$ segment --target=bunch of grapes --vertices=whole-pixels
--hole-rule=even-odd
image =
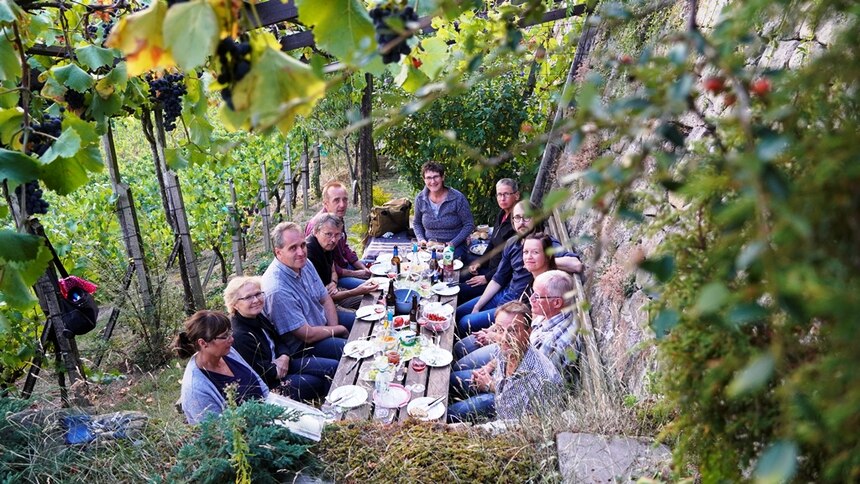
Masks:
[[[43,192],[39,185],[38,180],[34,180],[19,186],[16,190],[16,193],[19,198],[24,197],[26,209],[27,212],[33,214],[46,214],[49,204],[42,199]]]
[[[417,14],[411,6],[407,6],[401,10],[388,6],[378,6],[370,10],[369,14],[373,21],[376,31],[376,37],[379,47],[382,48],[390,42],[401,36],[389,26],[387,19],[390,17],[399,17],[405,27],[410,22],[416,22],[418,19]],[[412,51],[404,38],[389,51],[382,54],[383,63],[387,64],[398,62],[401,55],[407,55]]]
[[[30,148],[30,152],[40,156],[44,154],[54,141],[55,139],[59,137],[62,131],[62,118],[49,115],[45,115],[43,121],[39,124],[32,125],[33,132],[28,139],[28,144]]]
[[[178,73],[176,74],[168,74],[160,78],[148,80],[150,88],[150,98],[160,106],[164,112],[164,127],[166,131],[172,131],[176,128],[175,120],[181,115],[182,107],[181,97],[188,92],[183,80],[184,76]]]
[[[167,0],[168,8],[176,4],[181,3],[187,2],[189,0]]]
[[[64,95],[64,99],[68,105],[69,108],[74,111],[81,109],[85,106],[85,96],[84,94],[72,89],[67,89]]]
[[[235,41],[232,37],[225,37],[219,44],[217,50],[221,66],[221,71],[217,78],[218,83],[228,85],[221,92],[222,97],[230,109],[234,109],[231,86],[242,79],[250,72],[251,68],[250,56],[251,50],[249,42]]]

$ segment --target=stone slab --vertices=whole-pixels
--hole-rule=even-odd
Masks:
[[[601,483],[630,482],[642,477],[667,476],[671,458],[670,450],[664,444],[656,445],[646,439],[580,433],[564,432],[558,434],[556,438],[559,466],[565,483]]]

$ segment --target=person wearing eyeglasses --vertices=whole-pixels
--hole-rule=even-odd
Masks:
[[[473,262],[468,267],[471,277],[460,284],[460,291],[458,295],[458,303],[461,304],[481,295],[489,282],[494,276],[502,257],[502,249],[507,240],[516,234],[511,221],[513,207],[519,202],[520,196],[517,182],[509,178],[503,178],[496,183],[496,200],[500,209],[496,217],[492,232],[484,253],[491,256],[482,262]]]
[[[512,222],[518,236],[508,240],[502,253],[502,258],[493,279],[489,282],[481,296],[458,306],[457,313],[457,335],[462,339],[476,331],[489,327],[494,320],[495,308],[503,303],[519,299],[533,281],[533,276],[523,264],[523,247],[522,238],[535,231],[541,231],[541,224],[535,225],[532,214],[538,209],[526,199],[517,203],[512,210]],[[555,263],[558,268],[568,272],[581,272],[582,264],[577,254],[562,247],[560,243],[552,239]]]
[[[232,346],[266,383],[270,390],[276,390],[289,396],[295,400],[310,400],[327,394],[338,363],[336,360],[325,361],[321,359],[296,358],[291,359],[288,351],[269,319],[262,314],[266,294],[260,289],[260,277],[235,277],[229,282],[223,293],[225,306],[230,317],[234,340]]]
[[[439,162],[429,161],[422,164],[421,173],[426,187],[416,197],[414,206],[415,212],[413,223],[413,230],[420,245],[426,245],[428,241],[435,241],[454,248],[454,258],[461,259],[466,255],[466,239],[473,231],[475,227],[474,220],[469,203],[466,198],[460,191],[445,185],[444,168]]]
[[[332,297],[333,301],[342,307],[350,309],[358,309],[361,303],[362,296],[377,289],[378,285],[371,280],[363,281],[357,286],[350,289],[340,286],[334,259],[337,246],[343,235],[343,222],[341,218],[332,213],[324,212],[315,216],[312,223],[308,225],[313,227],[313,233],[306,238],[308,260],[312,263],[328,293]]]
[[[336,272],[339,278],[338,285],[346,289],[352,289],[360,285],[371,276],[370,271],[349,246],[343,222],[341,228],[341,235],[335,246],[333,257]],[[324,213],[332,213],[343,221],[349,205],[349,199],[346,186],[341,181],[333,180],[325,184],[322,188],[322,199],[323,207],[317,215]],[[308,223],[305,229],[305,236],[311,236],[314,232],[315,216]]]
[[[582,350],[582,343],[577,322],[572,311],[574,282],[570,275],[560,270],[550,270],[536,277],[534,281],[530,300],[533,316],[530,340],[532,345],[549,358],[567,381],[574,383],[578,380],[578,360]]]
[[[181,384],[180,404],[188,423],[197,424],[210,414],[221,414],[226,407],[228,386],[235,386],[235,396],[237,405],[252,399],[265,399],[269,392],[267,385],[232,346],[233,334],[230,321],[225,314],[218,311],[202,310],[197,312],[184,322],[184,329],[174,340],[174,349],[181,358],[189,357]]]

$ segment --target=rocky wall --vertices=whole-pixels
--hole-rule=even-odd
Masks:
[[[623,393],[644,397],[648,394],[649,373],[657,368],[656,351],[652,342],[653,334],[648,327],[650,297],[643,288],[649,287],[648,275],[635,269],[637,262],[658,252],[665,233],[645,233],[640,225],[600,216],[597,211],[588,209],[583,202],[591,197],[593,190],[583,180],[577,180],[576,174],[588,168],[596,158],[611,155],[621,164],[629,147],[625,142],[608,144],[604,132],[590,135],[577,152],[563,151],[553,185],[557,187],[563,183],[571,188],[572,196],[566,208],[575,214],[566,221],[570,232],[577,240],[577,249],[583,253],[586,263],[586,292],[591,304],[591,315],[602,357],[612,378],[621,383]],[[762,41],[752,44],[745,52],[748,66],[757,71],[769,69],[795,69],[831,44],[844,18],[796,19],[775,10],[771,19],[763,20],[759,32]],[[645,45],[651,44],[672,30],[683,28],[689,13],[688,1],[665,5],[639,22],[621,28],[601,29],[588,60],[578,73],[579,79],[592,69],[601,69],[597,59],[616,58],[622,54],[637,55]],[[640,184],[632,189],[663,201],[643,211],[645,217],[663,216],[680,208],[685,202],[657,187]],[[713,29],[728,2],[724,0],[701,0],[697,10],[697,23],[704,34]],[[604,96],[626,94],[636,87],[625,77],[612,72],[600,72],[608,79]],[[706,117],[723,115],[728,108],[721,97],[700,96],[696,101]],[[706,127],[691,115],[680,120],[692,143],[703,136]]]

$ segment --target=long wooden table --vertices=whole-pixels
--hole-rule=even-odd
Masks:
[[[360,375],[372,365],[373,356],[358,360],[358,364],[354,365],[357,360],[343,355],[331,386],[329,394],[339,387],[346,385],[357,385],[368,391],[368,403],[348,410],[341,418],[362,420],[372,418],[374,407],[373,401],[374,382],[361,379]],[[433,367],[428,365],[423,372],[415,372],[407,362],[403,365],[407,370],[402,380],[393,382],[406,386],[416,383],[425,384],[425,390],[421,394],[411,393],[413,399],[423,396],[434,397],[447,396],[443,403],[446,409],[439,421],[446,421],[450,374],[451,366]],[[384,318],[377,321],[368,321],[356,319],[348,340],[353,341],[368,337],[384,325]],[[454,333],[456,324],[452,321],[451,325],[440,337],[439,346],[449,351],[453,351]],[[444,296],[432,295],[427,299],[449,304],[457,310],[457,296]],[[375,304],[379,299],[381,291],[376,291],[364,296],[362,306]],[[402,421],[409,418],[405,406],[399,409],[391,409],[396,413],[393,419]],[[420,333],[430,337],[434,334],[421,328]]]

